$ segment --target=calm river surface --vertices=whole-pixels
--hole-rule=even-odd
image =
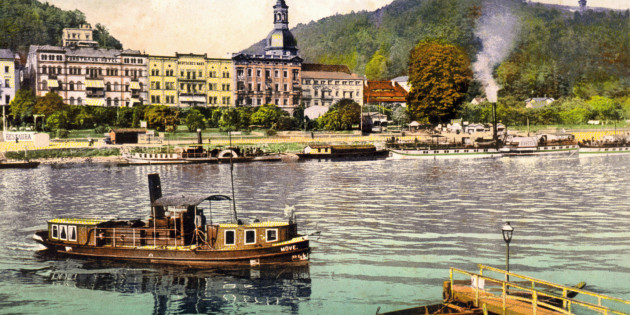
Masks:
[[[136,166],[132,167],[84,166],[60,167],[42,166],[34,170],[0,170],[0,313],[48,314],[207,313],[374,314],[379,306],[385,311],[441,301],[442,281],[448,279],[450,266],[476,272],[478,263],[501,267],[505,265],[505,244],[499,231],[505,221],[510,221],[515,230],[511,247],[511,271],[564,284],[586,281],[588,289],[630,300],[630,156],[579,158],[522,158],[487,160],[324,162],[248,164],[234,165],[238,215],[245,218],[282,219],[285,205],[295,206],[302,232],[320,230],[321,236],[312,238],[311,261],[309,267],[226,270],[201,270],[47,257],[37,254],[39,247],[30,237],[36,230],[46,228],[46,220],[57,217],[78,217],[133,218],[149,216],[147,173],[161,173],[164,194],[185,191],[230,194],[229,165]]]

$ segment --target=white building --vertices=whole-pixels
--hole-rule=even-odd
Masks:
[[[334,104],[343,99],[350,99],[363,106],[363,87],[365,79],[351,73],[348,67],[343,65],[334,65],[302,64],[302,100],[307,108],[313,106],[318,106],[329,107]]]

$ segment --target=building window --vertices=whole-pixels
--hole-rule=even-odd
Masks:
[[[283,76],[284,78],[288,78],[288,70],[284,70],[283,72]]]
[[[275,70],[274,73],[275,77],[278,78],[279,76],[279,70]]]
[[[266,232],[266,241],[269,242],[277,241],[278,231],[278,229],[267,229]]]
[[[265,72],[265,76],[266,78],[270,78],[271,74],[270,70],[266,69]]]
[[[111,98],[107,98],[106,103],[106,105],[109,106],[107,107],[112,106],[112,100]]]
[[[119,99],[118,98],[114,98],[114,106],[119,106]]]
[[[260,92],[262,87],[260,83],[256,84],[256,91]]]
[[[256,230],[245,230],[245,240],[244,244],[246,245],[255,244],[256,242]]]
[[[9,73],[9,66],[5,66],[5,73]]]
[[[252,77],[252,73],[253,73],[251,68],[248,68],[247,71],[247,76]]]
[[[257,77],[261,77],[262,71],[259,69],[256,70]]]
[[[284,84],[283,88],[284,86],[284,91],[289,91],[288,86],[289,85],[285,84]]]
[[[279,91],[279,84],[275,84],[275,91]]]
[[[234,245],[236,244],[235,231],[236,230],[226,230],[224,236],[225,241],[225,245]]]

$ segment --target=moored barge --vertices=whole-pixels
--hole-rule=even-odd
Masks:
[[[310,250],[308,236],[298,234],[294,212],[289,213],[288,221],[246,222],[238,218],[234,208],[231,222],[223,223],[214,223],[212,216],[212,201],[231,201],[230,197],[222,195],[187,195],[181,194],[162,196],[159,175],[152,173],[149,177],[149,189],[151,200],[151,214],[148,220],[113,220],[58,218],[47,221],[49,229],[36,232],[33,239],[55,252],[72,256],[103,258],[144,262],[198,266],[227,265],[255,265],[275,263],[308,263]],[[207,214],[201,206],[207,203]]]

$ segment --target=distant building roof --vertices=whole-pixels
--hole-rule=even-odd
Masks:
[[[552,98],[543,97],[543,98],[538,97],[540,98],[529,98],[525,100],[526,106],[526,108],[540,108],[548,105],[554,102],[556,100]]]
[[[136,50],[120,50],[116,49],[96,48],[90,48],[84,47],[78,48],[70,47],[66,47],[47,45],[31,45],[29,49],[31,53],[38,51],[44,51],[65,52],[67,56],[90,57],[105,57],[112,58],[120,56],[124,54],[127,55],[142,55],[140,51]]]
[[[341,72],[349,74],[353,74],[352,73],[348,67],[349,66],[343,65],[333,65],[317,64],[313,64],[306,63],[302,64],[302,70],[303,72],[307,71],[318,72]]]
[[[343,72],[331,72],[311,71],[306,71],[302,70],[302,79],[323,79],[346,80],[358,80],[363,79],[355,74],[350,74]]]
[[[483,97],[475,97],[471,102],[471,104],[478,105],[476,104],[480,104],[487,101],[487,99]]]
[[[0,49],[0,59],[9,59],[13,60],[15,58],[15,54],[9,49]]]
[[[408,82],[409,80],[409,76],[400,76],[395,78],[394,78],[390,81],[394,81],[399,83],[404,82]]]
[[[387,102],[401,102],[405,103],[408,93],[401,85],[396,82],[392,81],[367,81],[367,84],[364,88],[364,101],[366,104],[372,102],[372,103]]]

